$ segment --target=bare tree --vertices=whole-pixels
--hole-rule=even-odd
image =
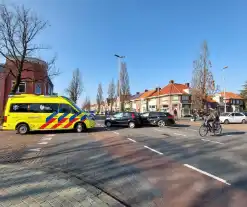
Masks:
[[[67,89],[66,90],[66,91],[70,98],[72,100],[76,103],[80,96],[83,90],[83,85],[81,77],[80,71],[81,70],[77,69],[73,71],[73,74],[72,79]]]
[[[103,92],[102,85],[103,84],[99,83],[98,88],[96,99],[98,107],[98,113],[100,111],[100,107],[103,101]]]
[[[108,102],[110,105],[110,110],[112,113],[112,108],[115,100],[116,92],[116,87],[114,81],[114,80],[113,78],[109,85],[108,90]]]
[[[46,63],[46,67],[45,67],[47,74],[39,79],[32,79],[31,77],[25,78],[22,77],[22,73],[25,71],[32,71],[32,68],[25,67],[24,63],[28,61],[28,58],[35,54],[38,51],[42,49],[48,49],[48,48],[34,43],[35,38],[48,26],[48,22],[40,20],[37,16],[28,9],[27,10],[24,6],[8,7],[2,3],[0,6],[0,54],[4,57],[11,63],[11,68],[5,63],[5,72],[7,76],[10,75],[15,78],[15,83],[12,89],[11,93],[16,93],[16,92],[21,81],[24,79],[27,81],[40,81],[40,79],[47,80],[49,77],[54,76],[59,74],[59,71],[54,68],[55,57],[50,62]]]
[[[121,111],[125,110],[124,109],[124,104],[128,101],[130,96],[130,92],[129,77],[126,65],[126,63],[122,63],[121,65],[120,78],[120,103]]]
[[[87,95],[82,105],[82,109],[89,111],[90,111],[91,103],[90,99]]]
[[[210,63],[209,57],[209,53],[208,46],[206,41],[204,41],[202,46],[201,53],[198,59],[199,60],[194,61],[193,64],[194,69],[193,72],[191,84],[192,96],[192,100],[193,108],[202,109],[204,109],[205,103],[207,102],[208,96],[212,95],[217,92],[219,91],[219,87],[214,85],[216,84],[215,83],[213,75],[210,69],[212,68],[211,61]]]

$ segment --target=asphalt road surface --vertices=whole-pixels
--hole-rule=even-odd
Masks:
[[[65,174],[75,178],[93,187],[116,201],[113,206],[173,206],[178,207],[221,206],[225,207],[232,206],[246,206],[247,200],[247,131],[236,131],[223,129],[223,134],[219,136],[209,136],[201,138],[198,133],[198,128],[187,125],[180,125],[162,128],[154,127],[145,127],[133,129],[113,127],[107,130],[103,125],[103,121],[97,121],[97,127],[89,132],[80,134],[71,132],[50,134],[35,144],[28,147],[19,162],[36,169]]]

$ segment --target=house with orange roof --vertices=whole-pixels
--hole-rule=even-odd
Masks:
[[[225,108],[225,101],[226,103],[226,112],[239,112],[244,110],[244,101],[243,97],[242,97],[238,94],[231,92],[221,92],[219,93],[214,95],[213,100],[214,100],[218,103],[218,107],[220,111],[220,112],[224,112]]]
[[[145,89],[145,90],[140,96],[137,100],[138,102],[139,100],[139,104],[141,105],[137,106],[136,111],[139,112],[143,113],[144,112],[149,111],[149,107],[147,106],[149,106],[148,102],[149,100],[148,98],[152,96],[152,94],[156,92],[156,90],[151,90]]]
[[[137,92],[135,93],[137,94],[132,95],[130,98],[130,110],[133,111],[140,112],[141,104],[141,102],[139,98],[143,93]]]
[[[148,100],[156,100],[156,110],[165,111],[172,113],[173,113],[175,109],[176,109],[178,113],[178,117],[192,113],[191,112],[191,97],[189,83],[182,84],[176,83],[172,80],[171,80],[168,85],[167,85],[161,89],[160,88],[156,88],[156,90],[151,94],[147,98]],[[150,104],[149,108],[154,106]],[[149,103],[153,102],[149,101]]]

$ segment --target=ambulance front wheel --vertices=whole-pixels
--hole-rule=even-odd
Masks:
[[[86,131],[86,125],[83,123],[77,123],[75,126],[75,128],[76,132],[80,133]]]

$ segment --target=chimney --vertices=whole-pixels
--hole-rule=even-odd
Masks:
[[[190,87],[190,83],[185,83],[185,85],[189,88]]]
[[[145,92],[148,92],[147,88],[146,90],[145,88]]]
[[[172,84],[174,83],[174,80],[170,80],[169,83]]]

